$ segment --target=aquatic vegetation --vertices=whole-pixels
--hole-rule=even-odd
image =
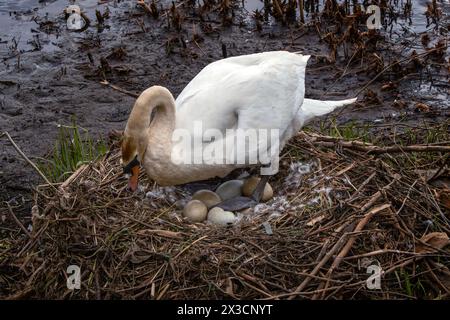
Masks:
[[[106,153],[108,149],[105,143],[102,139],[98,140],[93,139],[87,130],[78,126],[74,119],[71,126],[59,125],[58,134],[53,151],[47,159],[41,159],[40,163],[40,167],[44,174],[51,180],[55,182],[63,181],[81,165],[96,159]]]

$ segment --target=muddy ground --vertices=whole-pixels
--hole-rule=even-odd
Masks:
[[[354,97],[376,74],[367,60],[359,59],[359,63],[349,63],[350,58],[343,45],[338,48],[336,62],[330,62],[330,47],[327,41],[321,40],[315,26],[284,25],[269,15],[266,21],[257,24],[250,11],[264,7],[260,1],[232,1],[233,6],[228,13],[233,21],[224,21],[219,2],[213,0],[209,9],[200,19],[198,4],[193,8],[190,1],[177,1],[177,11],[182,17],[180,30],[178,30],[172,14],[160,9],[158,20],[148,15],[133,1],[76,1],[91,23],[86,30],[80,32],[68,31],[63,11],[71,1],[38,1],[21,0],[10,4],[0,4],[0,131],[8,131],[13,139],[32,160],[36,161],[52,151],[59,124],[69,124],[72,116],[76,116],[77,123],[98,138],[105,138],[112,129],[123,130],[135,98],[99,83],[104,79],[126,90],[137,93],[152,85],[167,86],[176,97],[192,78],[207,64],[223,57],[273,50],[301,51],[312,55],[306,75],[306,96],[330,100]],[[368,86],[377,96],[372,102],[365,89],[359,96],[361,102],[339,114],[337,121],[343,123],[354,120],[382,125],[403,122],[414,126],[426,121],[436,122],[448,120],[449,102],[448,72],[427,67],[413,76],[398,80],[391,71]],[[448,40],[447,6],[442,4],[443,15],[438,26],[426,26],[424,13],[426,1],[413,1],[412,25],[400,15],[391,36],[384,30],[380,31],[384,40],[377,45],[385,65],[410,54],[412,50],[424,50],[419,38],[425,32],[431,37],[430,48],[443,38]],[[28,216],[31,191],[33,186],[43,181],[18,155],[7,140],[2,137],[0,144],[0,208],[4,208],[3,201],[8,201],[23,216]],[[110,15],[99,25],[95,10],[103,14],[108,10]],[[156,1],[157,7],[167,9],[171,2]],[[397,79],[395,87],[381,90],[392,79]],[[417,108],[418,101],[427,105],[429,110]],[[446,61],[442,59],[434,63],[445,67]],[[448,60],[448,50],[443,58]]]

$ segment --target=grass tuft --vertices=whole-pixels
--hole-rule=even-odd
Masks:
[[[51,181],[56,182],[63,181],[80,166],[85,163],[92,161],[105,154],[108,149],[106,144],[103,139],[96,140],[92,138],[87,130],[76,125],[76,120],[72,120],[72,125],[68,126],[60,125],[58,134],[53,151],[45,161],[41,161],[39,165],[40,168],[43,172]]]

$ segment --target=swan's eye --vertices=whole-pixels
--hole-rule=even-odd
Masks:
[[[130,162],[125,166],[123,166],[123,173],[126,174],[132,175],[132,168],[140,165],[140,163],[137,158],[137,154],[131,162]]]

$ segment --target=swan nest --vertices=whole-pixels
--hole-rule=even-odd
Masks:
[[[126,183],[119,164],[119,149],[114,149],[101,160],[81,167],[66,181],[57,187],[39,186],[34,195],[31,238],[24,235],[1,245],[11,247],[0,259],[3,276],[0,280],[0,293],[10,298],[91,299],[221,299],[225,298],[244,299],[269,298],[292,299],[384,299],[402,299],[410,297],[437,298],[449,297],[450,278],[449,209],[448,169],[445,165],[445,153],[434,150],[429,152],[399,152],[358,142],[311,134],[300,133],[283,152],[279,173],[270,180],[276,197],[238,215],[239,219],[233,226],[221,227],[204,223],[187,223],[176,203],[188,196],[182,187],[160,188],[152,183],[144,184],[140,192],[132,194],[125,190]],[[67,290],[67,268],[71,265],[79,266],[81,271],[81,290]],[[380,282],[368,277],[379,274]]]

